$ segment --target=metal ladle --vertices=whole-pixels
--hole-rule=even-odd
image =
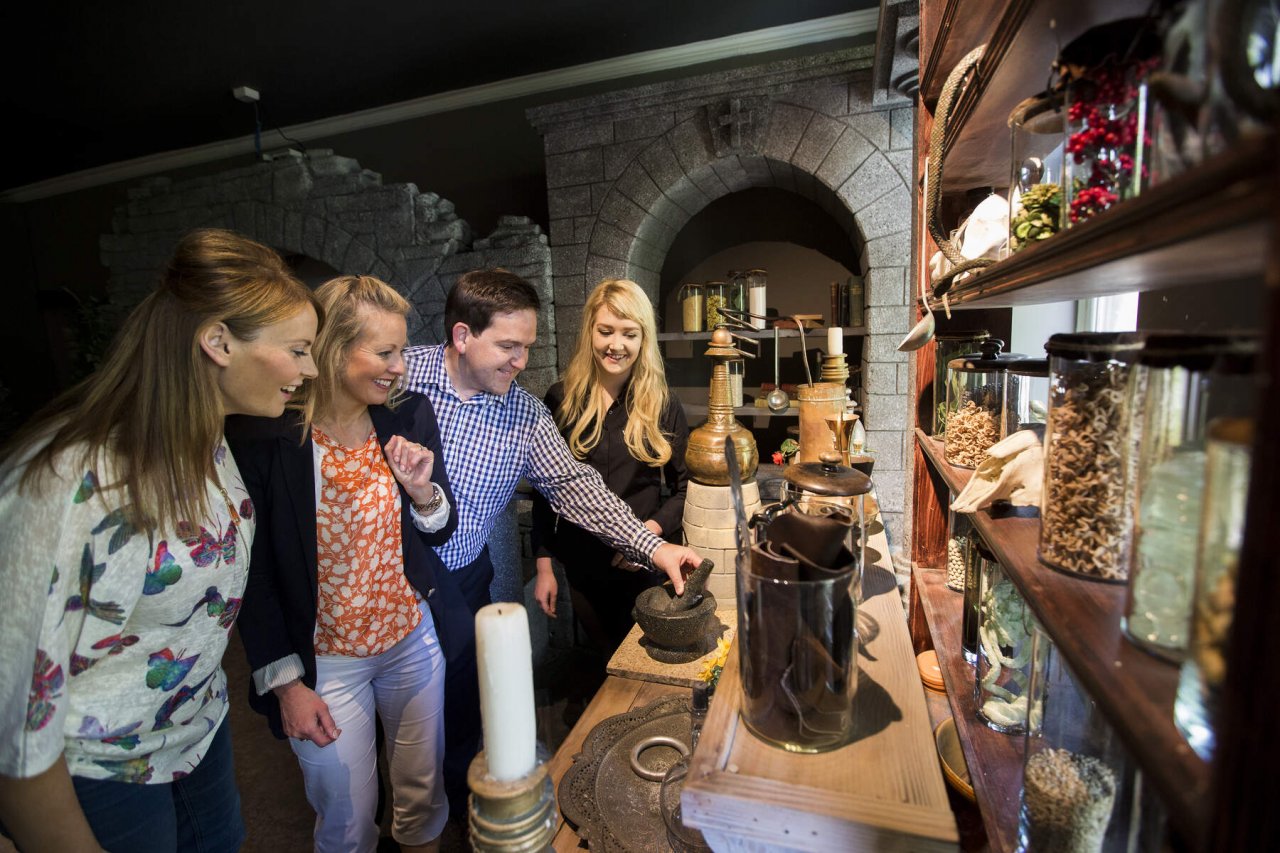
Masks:
[[[930,306],[923,277],[920,277],[920,292],[925,311],[925,314],[908,333],[897,347],[898,351],[909,352],[916,351],[925,345],[934,337],[936,326],[934,315]]]
[[[789,407],[789,395],[781,388],[779,378],[779,330],[776,324],[774,328],[775,336],[775,380],[774,387],[766,397],[766,403],[769,410],[775,413],[786,411]]]

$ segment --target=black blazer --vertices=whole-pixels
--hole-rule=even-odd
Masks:
[[[303,682],[314,689],[316,680],[314,646],[317,602],[317,543],[313,445],[310,435],[301,445],[301,416],[291,411],[277,419],[235,416],[226,419],[226,437],[254,505],[257,523],[244,599],[237,622],[251,671],[295,653],[300,656],[304,669]],[[401,487],[403,560],[405,576],[428,603],[448,665],[474,654],[474,627],[471,612],[447,569],[432,548],[448,540],[457,525],[456,503],[445,471],[439,428],[427,397],[411,393],[394,411],[381,406],[369,407],[380,445],[398,434],[429,448],[436,457],[433,479],[443,489],[452,507],[447,525],[433,534],[424,534],[412,524],[409,497]],[[251,684],[249,694],[251,707],[267,716],[274,735],[284,738],[278,702],[273,692],[260,696]]]

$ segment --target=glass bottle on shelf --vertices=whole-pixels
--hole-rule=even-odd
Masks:
[[[964,566],[961,643],[963,656],[968,663],[976,665],[979,651],[979,631],[981,618],[980,595],[982,559],[978,547],[982,541],[980,536],[972,526],[970,518],[970,534],[962,555],[964,559]],[[983,552],[990,553],[984,544]]]
[[[1215,335],[1152,334],[1146,338],[1130,390],[1130,447],[1136,454],[1136,463],[1128,464],[1130,499],[1135,515],[1128,590],[1122,626],[1129,639],[1149,652],[1173,661],[1180,660],[1186,648],[1194,588],[1194,575],[1205,472],[1205,426],[1210,417],[1247,415],[1253,400],[1253,364],[1257,341],[1251,338]]]
[[[769,323],[764,317],[767,311],[767,283],[768,275],[765,269],[755,268],[747,271],[746,278],[748,298],[747,311],[756,316],[752,318],[752,325],[758,329],[766,329]]]
[[[1197,754],[1207,762],[1213,756],[1219,710],[1226,674],[1226,653],[1236,600],[1236,575],[1244,529],[1255,428],[1254,421],[1244,418],[1225,418],[1212,422],[1207,429],[1205,488],[1196,569],[1196,585],[1188,653],[1181,668],[1174,707],[1175,722]]]
[[[1028,99],[1015,108],[1009,117],[1012,145],[1009,202],[1009,252],[1014,253],[1036,242],[1047,239],[1061,229],[1061,181],[1065,114],[1062,94],[1050,93],[1040,97]]]
[[[1063,175],[1063,198],[1066,209],[1064,226],[1069,227],[1080,223],[1125,199],[1137,196],[1146,180],[1149,164],[1150,138],[1146,78],[1158,63],[1157,59],[1119,61],[1113,56],[1070,82],[1067,88],[1067,131]]]
[[[1011,361],[1007,368],[1009,376],[1005,392],[1006,434],[1022,430],[1033,430],[1043,439],[1047,415],[1048,385],[1048,359],[1024,358]]]
[[[948,365],[951,360],[964,354],[976,352],[983,341],[987,340],[990,336],[987,330],[974,330],[965,332],[943,332],[935,335],[935,375],[933,387],[933,417],[923,421],[924,426],[931,430],[930,435],[942,437],[945,431],[947,411],[947,388],[949,377]]]
[[[678,294],[681,306],[682,330],[687,333],[700,332],[705,329],[706,311],[706,291],[703,283],[690,283],[682,284]]]
[[[964,593],[966,586],[966,574],[972,574],[969,564],[973,561],[969,556],[972,549],[971,543],[974,533],[971,515],[950,510],[949,515],[948,531],[946,586],[952,590]],[[953,502],[957,495],[951,494],[950,498]]]
[[[729,307],[727,300],[727,287],[725,281],[709,281],[705,285],[706,330],[712,330],[723,322],[719,309]]]
[[[1053,568],[1099,580],[1124,583],[1128,576],[1132,521],[1125,489],[1126,478],[1128,423],[1128,390],[1135,360],[1143,338],[1140,333],[1057,333],[1045,344],[1050,366],[1048,412],[1044,452],[1045,466],[1038,559]]]
[[[1036,620],[1001,565],[985,543],[979,540],[976,546],[979,564],[979,598],[978,653],[976,667],[975,700],[977,717],[991,728],[1004,733],[1021,733],[1026,729],[1029,697],[1029,686],[1033,663],[1031,633]]]
[[[741,408],[744,404],[743,387],[745,364],[744,359],[735,359],[728,362],[728,375],[731,401],[734,408]]]
[[[944,437],[944,456],[950,464],[975,469],[985,456],[986,450],[999,441],[1008,431],[1007,417],[1004,406],[1009,363],[1023,357],[1000,352],[1004,341],[989,338],[980,345],[980,353],[962,356],[951,360],[948,365],[950,378],[947,385],[947,427]]]
[[[731,310],[738,311],[746,311],[747,299],[746,295],[747,287],[746,271],[729,271],[727,275],[726,296],[725,307]]]
[[[1092,698],[1077,685],[1048,635],[1038,625],[1034,627],[1028,720],[1023,756],[1023,782],[1019,812],[1018,849],[1024,853],[1125,851],[1129,853],[1162,850],[1164,814],[1155,797],[1144,791],[1144,779]]]

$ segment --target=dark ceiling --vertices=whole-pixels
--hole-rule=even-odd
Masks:
[[[253,108],[232,98],[232,86],[249,85],[261,91],[261,118],[265,128],[287,126],[511,77],[879,6],[877,0],[720,0],[632,3],[601,0],[472,0],[465,2],[402,0],[357,3],[350,0],[188,0],[75,3],[58,0],[44,4],[6,4],[6,83],[2,99],[11,146],[20,153],[2,184],[6,188],[153,153],[244,136],[253,130]]]

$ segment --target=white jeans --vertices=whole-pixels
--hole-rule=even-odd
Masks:
[[[422,845],[440,835],[449,813],[441,775],[445,739],[443,714],[445,663],[429,610],[422,605],[424,619],[410,635],[389,650],[375,657],[317,656],[317,693],[326,703],[341,734],[336,741],[325,747],[291,738],[289,742],[301,766],[308,801],[316,812],[315,850],[324,853],[373,853],[378,844],[375,715],[381,718],[385,732],[393,810],[392,836],[403,845]]]

